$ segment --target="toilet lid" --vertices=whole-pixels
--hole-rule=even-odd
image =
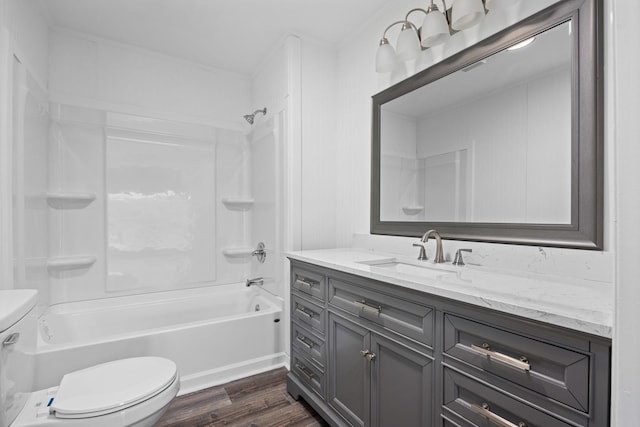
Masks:
[[[175,379],[177,375],[177,367],[173,361],[157,357],[138,357],[119,360],[98,365],[82,370],[66,374],[62,380],[53,402],[50,408],[58,418],[80,418],[103,415],[121,410],[134,405],[149,398],[167,388]]]

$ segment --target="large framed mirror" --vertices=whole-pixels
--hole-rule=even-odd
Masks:
[[[444,238],[450,239],[602,250],[603,230],[603,90],[602,0],[564,0],[373,96],[371,219],[371,234],[421,236],[427,229],[437,229]]]

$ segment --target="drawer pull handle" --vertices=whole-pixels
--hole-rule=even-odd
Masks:
[[[509,356],[490,350],[490,346],[485,343],[481,346],[471,345],[472,349],[489,357],[494,359],[499,360],[509,365],[514,367],[528,372],[531,368],[530,364],[525,356],[519,360]]]
[[[313,344],[306,341],[306,338],[303,336],[297,335],[295,339],[310,350],[313,348]]]
[[[311,291],[312,287],[316,285],[316,283],[311,281],[300,278],[296,278],[295,283],[298,287],[303,288],[302,290],[309,292]]]
[[[3,346],[7,346],[16,344],[19,340],[20,336],[20,333],[16,332],[11,334],[2,342]]]
[[[308,318],[308,319],[312,319],[314,314],[314,313],[306,311],[305,309],[298,307],[296,307],[296,312]]]
[[[300,373],[301,373],[305,376],[308,381],[311,381],[315,376],[315,374],[309,370],[306,366],[296,363],[296,367]]]
[[[365,300],[358,300],[353,302],[358,305],[359,305],[361,314],[362,313],[366,313],[371,314],[378,316],[380,315],[382,311],[382,307],[380,306],[376,306],[366,302]]]
[[[472,404],[471,409],[475,412],[488,419],[492,421],[496,424],[503,427],[526,427],[525,423],[521,421],[517,424],[515,424],[496,414],[490,411],[489,405],[486,403],[482,403],[482,405]]]

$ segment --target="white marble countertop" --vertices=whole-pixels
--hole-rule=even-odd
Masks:
[[[347,248],[291,252],[287,254],[289,258],[419,291],[548,323],[607,338],[612,337],[613,311],[613,286],[609,283],[525,273],[515,273],[476,266],[454,266],[450,263],[434,264],[430,261],[419,261],[381,252]],[[389,261],[400,261],[406,272],[396,271],[389,265],[385,267],[374,264]]]

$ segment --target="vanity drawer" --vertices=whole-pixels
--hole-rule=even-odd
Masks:
[[[323,400],[325,397],[325,382],[324,373],[319,369],[305,357],[292,350],[291,359],[291,370],[301,381],[305,385],[320,396]]]
[[[312,271],[309,269],[302,268],[298,266],[294,266],[292,269],[291,280],[291,288],[296,291],[310,296],[320,301],[324,302],[326,299],[326,285],[325,276],[321,273]]]
[[[292,323],[291,346],[299,353],[304,355],[323,369],[324,369],[326,361],[326,345],[324,340],[305,328],[296,323]]]
[[[291,297],[291,302],[292,306],[291,315],[292,320],[299,322],[310,327],[317,332],[323,335],[324,337],[326,320],[326,311],[321,307],[296,295],[292,294]]]
[[[473,378],[456,371],[445,366],[443,370],[443,416],[453,415],[462,420],[461,425],[472,427],[486,426],[541,427],[571,427],[573,426],[545,412],[539,410],[483,384]]]
[[[589,413],[590,355],[543,341],[539,339],[518,334],[489,325],[450,314],[444,314],[444,354],[448,355],[495,375],[583,412]]]
[[[434,310],[430,307],[421,305],[385,294],[350,283],[329,277],[329,304],[377,324],[385,328],[432,347],[433,341],[433,326]]]

